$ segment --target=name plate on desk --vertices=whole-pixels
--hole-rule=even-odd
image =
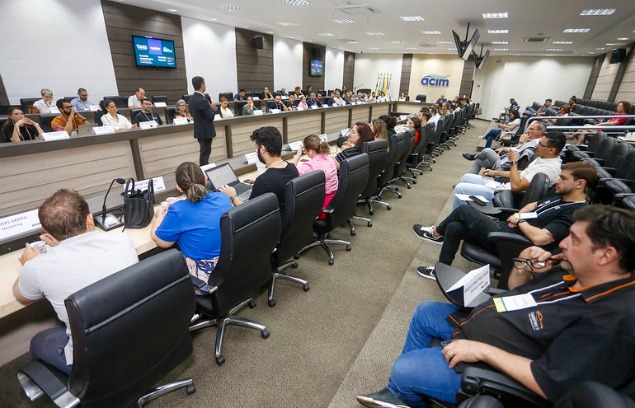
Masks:
[[[327,142],[328,144],[328,135],[326,134],[320,134],[319,137],[321,142]]]
[[[89,111],[93,112],[98,111],[101,109],[99,105],[90,105],[89,107]]]
[[[62,130],[63,131],[47,132],[43,133],[41,138],[45,141],[55,141],[60,140],[69,139],[70,137],[67,132]]]
[[[289,143],[289,148],[290,150],[295,152],[302,149],[303,145],[302,141],[294,141],[296,142]]]
[[[156,121],[152,120],[152,121],[139,122],[139,128],[142,129],[147,129],[154,128],[158,127],[158,123]]]
[[[263,114],[263,110],[253,110],[254,117],[255,116],[262,116]]]
[[[318,108],[317,104],[315,104],[311,106],[310,109],[318,109]]]
[[[49,113],[54,114],[60,114],[60,112],[58,108],[56,107],[50,107],[49,109]]]
[[[1,242],[14,237],[38,230],[42,227],[41,226],[38,216],[38,210],[36,209],[30,211],[2,218],[0,218],[0,242]]]
[[[155,177],[157,178],[152,178],[153,182],[153,188],[155,193],[164,192],[166,189],[164,182],[163,177]],[[149,179],[144,180],[135,181],[135,188],[142,191],[146,191],[148,188]],[[125,189],[125,184],[123,188]]]
[[[165,102],[158,102],[154,103],[154,106],[157,107],[166,107],[167,105],[167,103]]]
[[[111,134],[115,133],[115,130],[113,126],[97,126],[93,128],[92,129],[95,135],[102,135]]]
[[[251,98],[253,99],[251,100],[255,101],[259,101],[261,99],[259,97],[255,96]]]
[[[472,270],[453,285],[446,291],[447,295],[454,299],[457,304],[470,305],[477,296],[490,286],[490,276],[489,265],[484,265],[482,267]]]
[[[275,113],[273,114],[277,113],[280,113],[280,109],[270,109],[270,113]]]
[[[174,118],[173,120],[173,124],[176,125],[185,125],[189,123],[187,119],[188,118]]]
[[[258,161],[257,153],[255,152],[251,153],[249,153],[245,154],[244,159],[244,161],[248,164],[256,164]]]
[[[201,169],[204,173],[208,170],[212,168],[216,167],[215,163],[210,163],[206,165],[200,167]]]

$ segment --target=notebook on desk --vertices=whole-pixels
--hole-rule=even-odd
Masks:
[[[251,194],[252,186],[246,183],[241,182],[237,177],[230,164],[229,163],[225,163],[207,170],[206,173],[211,186],[212,191],[219,191],[220,187],[227,185],[233,187],[236,191],[237,196],[243,201],[247,200]]]

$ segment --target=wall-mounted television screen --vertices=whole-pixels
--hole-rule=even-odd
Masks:
[[[132,36],[133,45],[135,54],[136,66],[151,67],[176,68],[174,41],[161,39],[136,36]]]
[[[322,60],[316,59],[311,59],[310,62],[310,76],[313,77],[322,77],[324,72],[324,65]]]

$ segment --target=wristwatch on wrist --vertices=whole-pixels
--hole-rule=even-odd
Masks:
[[[519,224],[523,222],[527,222],[527,220],[525,219],[519,219],[517,222],[517,224]]]
[[[511,164],[511,166],[517,165],[517,162],[516,161],[512,161]]]
[[[235,195],[231,197],[230,196],[230,201],[233,205],[233,201],[239,196]]]

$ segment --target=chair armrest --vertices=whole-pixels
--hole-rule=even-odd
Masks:
[[[199,289],[199,290],[208,294],[212,294],[219,289],[217,286],[209,286],[207,283],[200,279],[194,276],[190,276],[192,282],[195,287]]]
[[[521,235],[513,233],[505,232],[493,232],[488,234],[488,238],[490,242],[495,243],[499,241],[507,241],[505,242],[533,245],[533,243],[527,238]]]
[[[552,407],[550,402],[542,398],[518,382],[500,373],[494,371],[481,368],[467,366],[463,372],[461,382],[461,391],[469,395],[482,394],[493,395],[503,403],[505,407],[527,406],[529,405],[543,408]]]
[[[18,371],[18,378],[22,387],[29,398],[33,401],[40,397],[44,393],[58,406],[66,406],[70,407],[79,405],[80,401],[78,398],[71,394],[66,385],[68,378],[58,370],[38,361],[33,361]]]
[[[602,169],[609,173],[612,177],[613,176],[616,174],[617,170],[616,168],[603,166]]]

